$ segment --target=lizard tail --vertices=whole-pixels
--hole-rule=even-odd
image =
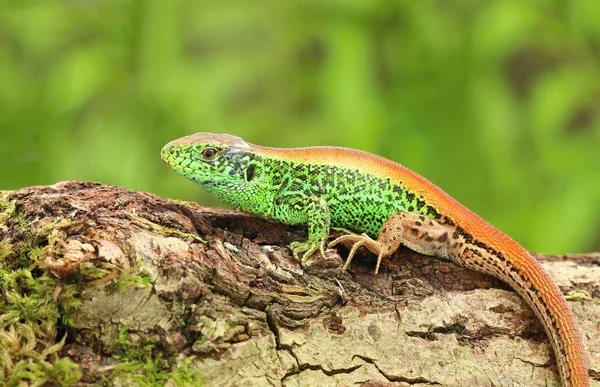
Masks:
[[[586,387],[591,385],[588,373],[588,362],[573,315],[561,291],[537,259],[514,241],[514,249],[509,260],[500,253],[493,254],[471,253],[463,254],[453,259],[459,264],[468,268],[489,273],[510,285],[527,303],[533,310],[542,323],[545,330],[551,341],[557,362],[563,386],[576,387]]]

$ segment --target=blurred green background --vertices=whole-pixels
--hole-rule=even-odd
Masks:
[[[455,0],[210,1],[188,0],[3,0],[0,6],[0,190],[72,179],[97,181],[215,206],[219,203],[161,163],[159,151],[166,142],[189,133],[205,131],[239,135],[250,142],[281,147],[336,145],[363,149],[391,158],[426,176],[476,212],[533,250],[549,253],[582,252],[598,249],[600,240],[600,0],[517,0],[495,1]]]

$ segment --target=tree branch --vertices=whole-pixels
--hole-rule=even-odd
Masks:
[[[312,258],[304,268],[289,254],[288,243],[306,238],[305,230],[239,212],[201,207],[195,204],[166,200],[157,196],[93,183],[65,182],[49,187],[32,187],[5,193],[0,210],[1,266],[13,270],[34,265],[37,258],[40,269],[31,270],[36,278],[48,273],[59,279],[52,290],[62,318],[57,331],[67,333],[67,343],[58,355],[72,359],[83,372],[82,382],[96,383],[105,378],[128,378],[115,372],[132,353],[147,345],[152,358],[162,358],[157,367],[165,370],[190,358],[186,370],[197,370],[207,385],[327,385],[369,382],[373,385],[546,385],[558,382],[557,370],[545,333],[536,318],[520,297],[497,279],[403,249],[386,262],[378,277],[372,274],[376,257],[362,250],[347,273],[341,270],[349,246],[327,250],[327,258]],[[585,291],[590,297],[577,297],[570,303],[590,354],[592,378],[600,383],[600,253],[559,257],[536,254],[564,292]]]

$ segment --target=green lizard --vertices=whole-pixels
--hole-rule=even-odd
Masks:
[[[180,174],[196,182],[225,202],[241,210],[266,216],[290,225],[308,225],[308,241],[294,242],[289,246],[296,257],[300,256],[303,263],[316,251],[325,257],[325,245],[331,226],[342,227],[361,233],[345,235],[331,242],[329,247],[345,240],[354,242],[344,267],[348,266],[358,247],[363,246],[378,255],[375,274],[383,257],[389,256],[402,244],[418,252],[451,260],[459,265],[495,276],[506,282],[521,295],[541,320],[555,352],[563,386],[589,386],[588,363],[572,314],[562,293],[537,260],[520,245],[463,206],[436,186],[407,168],[378,156],[356,150],[333,147],[315,147],[291,149],[271,148],[250,144],[236,136],[200,133],[173,141],[162,149],[162,159]]]

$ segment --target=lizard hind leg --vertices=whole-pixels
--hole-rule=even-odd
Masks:
[[[374,274],[377,274],[382,259],[389,256],[396,251],[402,243],[412,250],[427,255],[432,255],[448,259],[450,255],[448,242],[449,228],[421,215],[404,212],[398,212],[391,215],[381,229],[378,238],[374,240],[365,234],[360,235],[352,234],[341,236],[329,244],[329,248],[343,241],[355,242],[345,263],[344,270],[348,267],[358,247],[364,246],[373,253],[378,255],[377,262]]]

